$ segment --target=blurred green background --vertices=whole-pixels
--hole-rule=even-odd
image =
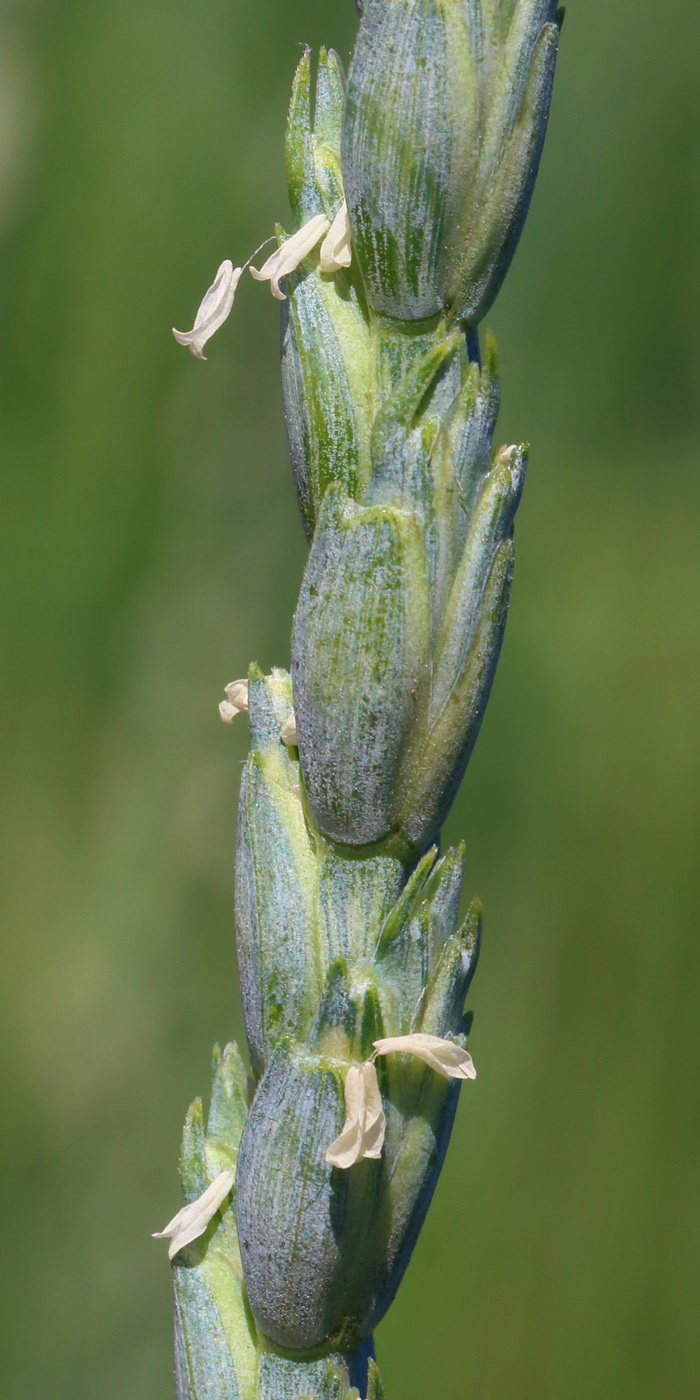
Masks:
[[[233,318],[202,366],[174,345],[168,328],[187,325],[221,258],[243,259],[287,212],[281,147],[289,86],[301,42],[331,42],[347,55],[356,23],[351,0],[2,0],[0,7],[0,432],[3,478],[3,662],[2,1277],[0,1393],[8,1400],[173,1400],[170,1288],[164,1248],[148,1238],[177,1208],[176,1156],[185,1107],[208,1083],[211,1043],[240,1034],[231,916],[235,806],[247,726],[223,729],[215,711],[223,686],[252,660],[283,665],[305,551],[290,486],[278,382],[276,309],[266,289],[243,283]],[[468,892],[482,895],[487,913],[485,953],[473,995],[478,1083],[466,1088],[446,1172],[408,1277],[377,1341],[390,1400],[445,1394],[472,1400],[693,1400],[700,1392],[700,1105],[698,884],[699,678],[700,13],[696,0],[571,0],[544,169],[524,241],[492,320],[501,342],[505,400],[500,438],[532,440],[532,473],[519,520],[519,566],[506,647],[487,722],[446,836],[469,839]]]

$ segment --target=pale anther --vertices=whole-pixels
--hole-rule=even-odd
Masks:
[[[247,712],[249,708],[249,699],[248,682],[244,680],[238,680],[228,684],[225,688],[226,699],[219,703],[219,713],[222,720],[226,723],[231,723],[239,713]]]
[[[454,1041],[423,1033],[416,1033],[406,1036],[384,1038],[374,1042],[374,1047],[378,1055],[384,1055],[394,1052],[406,1053],[416,1056],[438,1073],[449,1078],[464,1079],[476,1079],[476,1072],[471,1055]]]
[[[249,688],[247,680],[237,680],[230,683],[225,686],[225,694],[231,705],[241,712],[247,712],[249,708]]]
[[[259,270],[251,266],[250,271],[254,278],[261,281],[270,280],[272,295],[281,301],[286,299],[280,287],[280,280],[295,270],[329,230],[331,224],[324,214],[314,216],[293,235],[287,239],[276,249]]]
[[[236,291],[243,269],[234,267],[230,261],[226,260],[220,265],[214,282],[205,295],[197,312],[193,329],[189,332],[181,332],[173,328],[173,335],[179,344],[189,347],[193,355],[201,360],[206,358],[203,353],[204,346],[230,315]]]
[[[344,1086],[346,1119],[342,1132],[330,1146],[326,1154],[326,1161],[331,1165],[341,1169],[347,1169],[363,1159],[379,1159],[384,1142],[386,1124],[375,1066],[370,1060],[360,1065],[351,1065],[347,1072]]]
[[[320,254],[320,271],[326,274],[331,274],[343,268],[350,266],[352,260],[351,237],[347,205],[345,200],[334,219],[321,247]]]
[[[496,454],[495,465],[498,466],[511,463],[512,459],[518,454],[518,445],[507,445],[501,447]]]
[[[283,744],[287,747],[297,747],[297,732],[295,715],[293,709],[282,729],[280,737]]]
[[[204,1234],[210,1222],[232,1190],[235,1178],[234,1171],[224,1171],[217,1176],[200,1196],[193,1202],[182,1208],[161,1232],[154,1232],[153,1239],[169,1238],[171,1242],[168,1251],[169,1258],[173,1259],[180,1250]]]

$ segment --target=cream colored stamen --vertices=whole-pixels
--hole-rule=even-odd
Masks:
[[[375,1066],[369,1061],[361,1065],[351,1065],[347,1072],[344,1089],[345,1095],[346,1119],[341,1135],[331,1144],[326,1154],[326,1162],[343,1170],[364,1159],[376,1159],[380,1157],[385,1137],[386,1121]]]
[[[222,719],[225,723],[231,723],[238,713],[248,712],[249,706],[249,695],[248,682],[244,680],[238,680],[228,684],[225,688],[226,699],[219,704],[219,712]]]
[[[168,1251],[169,1258],[173,1259],[177,1253],[202,1235],[232,1189],[236,1174],[231,1171],[224,1171],[217,1176],[197,1200],[182,1208],[162,1231],[153,1233],[153,1238],[170,1238],[171,1242]]]
[[[270,280],[272,295],[281,302],[286,299],[280,287],[280,280],[296,269],[303,260],[313,249],[330,228],[330,222],[323,213],[314,216],[293,235],[287,239],[276,249],[259,270],[251,266],[250,271],[254,278],[261,281]]]
[[[230,261],[226,260],[220,265],[214,282],[205,294],[197,312],[193,329],[186,333],[173,329],[173,335],[179,344],[190,348],[192,354],[201,360],[205,359],[203,348],[207,342],[227,319],[231,311],[236,291],[243,269],[234,267]]]
[[[320,254],[320,271],[326,274],[331,274],[343,268],[350,266],[352,259],[351,236],[347,204],[345,200],[334,219],[321,247]]]
[[[476,1071],[470,1054],[453,1041],[427,1034],[417,1033],[411,1035],[381,1039],[374,1042],[374,1048],[380,1056],[395,1052],[411,1054],[422,1060],[438,1073],[449,1078],[464,1079],[476,1079]]]
[[[280,737],[283,744],[288,747],[297,747],[297,732],[295,715],[293,709],[290,715],[282,729]]]

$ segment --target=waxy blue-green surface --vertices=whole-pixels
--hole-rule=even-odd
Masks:
[[[249,1051],[255,1073],[261,1073],[277,1040],[312,1019],[323,982],[316,940],[318,872],[306,825],[298,777],[298,766],[280,740],[280,733],[291,712],[291,684],[285,672],[266,680],[257,668],[251,668],[249,685],[252,750],[241,782],[236,855],[236,921],[238,962]]]
[[[344,473],[327,489],[297,608],[292,645],[295,709],[303,780],[317,823],[330,838],[355,848],[392,840],[397,850],[419,855],[438,836],[478,735],[503,640],[513,567],[512,525],[522,492],[527,452],[515,447],[491,460],[492,441],[500,399],[495,347],[487,336],[483,366],[469,356],[475,351],[460,332],[402,336],[383,327],[374,335],[376,396],[370,443],[371,474],[359,504],[344,495]]]
[[[348,1373],[396,1294],[430,1203],[449,1142],[460,1087],[409,1055],[381,1058],[377,1072],[386,1128],[380,1155],[339,1169],[325,1159],[346,1118],[344,1083],[350,1065],[366,1062],[380,1037],[420,1030],[466,1042],[465,996],[479,956],[479,907],[459,929],[463,851],[436,862],[434,848],[479,732],[498,661],[510,595],[513,529],[528,457],[524,447],[490,453],[499,402],[495,352],[488,341],[483,368],[478,336],[442,321],[415,331],[411,324],[450,309],[450,299],[479,296],[471,273],[457,293],[446,290],[475,252],[463,239],[464,180],[490,164],[495,181],[509,161],[508,197],[518,205],[526,198],[513,173],[510,146],[542,34],[542,8],[521,0],[504,32],[502,64],[476,5],[466,16],[456,4],[370,0],[353,60],[348,98],[338,57],[322,50],[314,74],[306,51],[295,76],[285,145],[290,199],[296,227],[322,212],[332,221],[347,193],[353,258],[350,270],[324,275],[316,249],[287,281],[282,340],[283,387],[294,478],[310,552],[294,619],[291,674],[248,672],[252,751],[241,786],[236,867],[238,945],[244,1013],[256,1083],[237,1158],[235,1204],[245,1296],[264,1346],[300,1363],[346,1355]],[[384,204],[395,197],[394,223],[411,204],[412,228],[403,248],[384,218]],[[482,120],[480,83],[495,110]],[[294,707],[295,742],[282,743]],[[392,303],[394,326],[376,319]],[[175,1338],[179,1356],[187,1306]],[[424,306],[431,283],[439,298]]]
[[[325,489],[334,480],[352,496],[360,495],[370,477],[369,442],[375,397],[374,348],[361,290],[353,269],[331,277],[319,273],[317,250],[288,282],[293,294],[283,310],[282,378],[288,439],[298,500],[307,537],[312,538]],[[294,80],[287,127],[286,153],[289,200],[296,225],[322,212],[332,221],[343,200],[340,145],[345,96],[344,76],[337,54],[322,49],[314,69],[308,49],[299,63]],[[316,78],[312,103],[312,78]]]
[[[422,322],[445,312],[475,327],[489,310],[505,276],[518,243],[534,187],[548,121],[561,18],[555,0],[520,0],[509,7],[490,0],[367,0],[350,69],[343,137],[343,178],[352,218],[357,254],[371,305],[377,313],[404,322]]]
[[[175,1353],[177,1400],[255,1400],[257,1393],[258,1352],[256,1335],[245,1294],[235,1217],[235,1190],[214,1216],[205,1233],[176,1256],[172,1265],[175,1300]],[[249,1093],[245,1070],[236,1046],[231,1043],[221,1055],[217,1047],[214,1058],[214,1079],[209,1114],[205,1130],[201,1100],[192,1105],[184,1130],[179,1172],[186,1202],[193,1202],[222,1171],[235,1170],[242,1130],[248,1113]]]
[[[168,328],[189,320],[221,256],[241,262],[287,212],[280,138],[298,46],[332,42],[347,59],[357,18],[351,0],[192,4],[151,0],[38,0],[3,6],[1,180],[4,355],[1,426],[5,479],[3,569],[3,792],[4,1168],[3,1387],[14,1400],[173,1399],[167,1244],[150,1238],[180,1204],[175,1162],[185,1103],[207,1088],[212,1039],[241,1038],[230,913],[235,797],[248,742],[245,718],[226,729],[215,715],[222,688],[257,657],[265,671],[288,663],[289,621],[305,553],[288,470],[276,359],[278,312],[266,288],[241,283],[234,316],[200,366],[172,342]],[[390,1400],[425,1400],[438,1360],[445,1391],[526,1400],[658,1400],[669,1385],[685,1400],[700,1389],[696,1273],[698,1064],[693,1025],[697,961],[697,715],[698,506],[694,160],[700,10],[692,0],[668,8],[632,0],[570,2],[543,168],[525,238],[493,315],[503,356],[504,412],[499,440],[532,440],[530,480],[518,524],[518,566],[506,646],[481,739],[445,836],[469,844],[467,888],[482,894],[489,914],[483,964],[471,996],[478,1081],[466,1088],[438,1192],[406,1281],[376,1337]],[[640,1026],[654,1031],[640,1075]]]

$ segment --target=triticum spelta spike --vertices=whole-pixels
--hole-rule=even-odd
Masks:
[[[292,466],[310,553],[294,621],[291,673],[258,671],[229,687],[222,718],[248,710],[252,742],[240,798],[236,885],[238,951],[252,1079],[248,1079],[235,1046],[216,1054],[212,1102],[206,1129],[198,1102],[187,1119],[180,1170],[189,1209],[168,1226],[174,1258],[177,1376],[179,1400],[346,1400],[352,1385],[377,1400],[381,1392],[370,1337],[396,1292],[427,1210],[446,1151],[462,1079],[474,1077],[463,1007],[478,957],[481,913],[475,903],[459,925],[462,848],[437,856],[440,830],[468,762],[489,696],[506,622],[513,563],[513,526],[526,468],[526,448],[491,449],[500,398],[495,344],[477,330],[507,272],[527,211],[545,136],[561,19],[554,0],[366,0],[347,82],[336,54],[320,52],[312,104],[312,56],[304,54],[295,77],[287,136],[289,191],[295,230],[255,272],[283,301],[282,373]],[[190,333],[177,335],[198,354],[230,310],[242,270],[225,263]]]

